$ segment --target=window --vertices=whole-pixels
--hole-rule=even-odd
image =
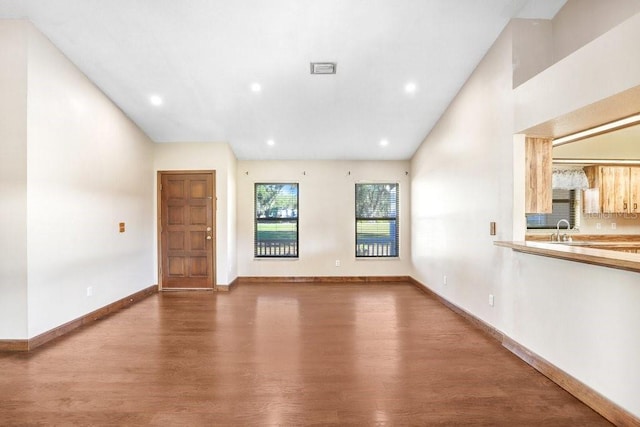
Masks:
[[[356,184],[355,194],[356,240],[356,257],[397,257],[399,245],[398,218],[398,183],[390,184]]]
[[[553,189],[552,213],[548,214],[526,214],[527,225],[527,229],[556,229],[559,219],[568,219],[571,228],[575,228],[579,225],[577,217],[579,206],[579,190],[569,190]],[[567,227],[563,223],[562,228]]]
[[[298,257],[298,183],[255,183],[255,220],[254,257]]]

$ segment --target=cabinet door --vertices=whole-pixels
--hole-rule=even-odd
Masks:
[[[526,137],[525,142],[525,213],[552,213],[552,140],[548,138],[540,138]]]
[[[629,213],[636,213],[640,212],[640,167],[630,167],[629,193]]]
[[[623,213],[628,211],[629,203],[629,182],[630,168],[626,167],[611,167],[603,166],[601,169],[601,191],[602,213]]]
[[[584,190],[582,199],[583,201],[583,212],[587,214],[596,214],[601,213],[600,192],[600,182],[601,180],[599,176],[600,171],[600,167],[596,166],[588,166],[583,168],[587,177],[589,185],[589,188]]]

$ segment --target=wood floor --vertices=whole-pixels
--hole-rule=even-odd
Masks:
[[[183,292],[157,294],[133,306],[28,353],[0,353],[0,425],[200,425],[269,426],[284,425],[365,426],[378,425],[594,426],[609,425],[605,420],[454,313],[409,284],[256,284],[240,286],[229,293]]]

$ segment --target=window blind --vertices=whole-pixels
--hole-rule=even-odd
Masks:
[[[254,240],[254,257],[298,257],[298,183],[255,183],[255,217]]]
[[[355,190],[356,250],[356,257],[397,257],[399,250],[399,239],[398,214],[399,206],[398,193],[399,187],[397,183],[385,183],[383,184],[356,184]]]
[[[552,213],[548,214],[527,214],[527,229],[555,229],[559,220],[564,219],[568,220],[571,228],[577,227],[579,204],[579,198],[580,190],[553,189]],[[562,224],[560,228],[566,228],[566,224]]]

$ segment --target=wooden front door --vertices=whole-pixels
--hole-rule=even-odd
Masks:
[[[215,273],[215,172],[159,172],[160,192],[160,263],[161,289],[213,289]]]

